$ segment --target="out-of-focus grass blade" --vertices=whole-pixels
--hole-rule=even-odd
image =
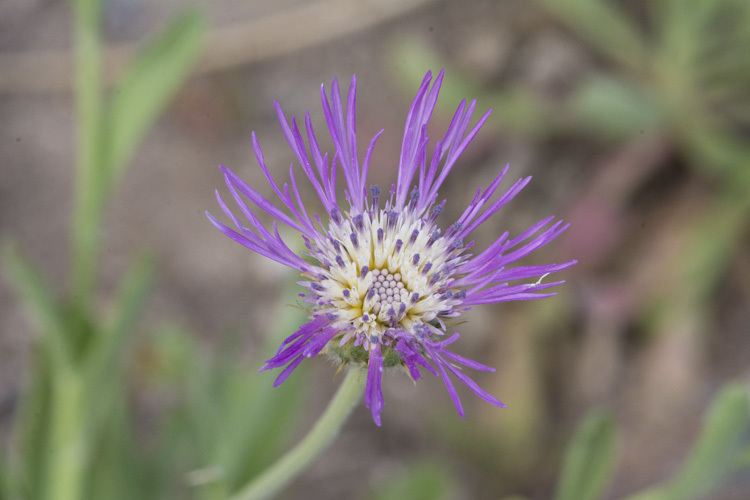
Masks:
[[[629,67],[638,71],[645,70],[644,66],[647,60],[647,49],[642,40],[642,36],[632,24],[627,21],[627,17],[617,10],[612,2],[601,0],[537,0],[540,4],[572,26],[580,34],[592,42],[594,48],[610,56]]]
[[[502,90],[495,90],[488,92],[477,82],[455,70],[447,69],[441,89],[441,98],[438,102],[438,106],[447,115],[452,115],[461,99],[477,97],[481,111],[491,106],[495,111],[491,123],[498,123],[507,130],[518,133],[534,135],[543,135],[556,126],[554,119],[555,114],[546,108],[542,100],[525,87],[518,85],[512,85]],[[432,70],[435,77],[440,69],[449,66],[448,61],[441,59],[432,47],[420,40],[412,37],[404,37],[395,41],[389,51],[392,60],[399,73],[398,81],[403,82],[405,92],[413,93],[413,88],[419,85],[427,70]]]
[[[667,488],[669,494],[667,498],[674,499],[698,498],[710,491],[716,484],[728,474],[734,471],[734,464],[742,442],[742,438],[747,436],[750,425],[750,403],[747,390],[738,384],[732,384],[722,390],[711,407],[701,434],[690,456],[679,474],[672,480]]]
[[[120,393],[118,398],[112,402],[112,411],[106,427],[101,430],[99,437],[93,445],[93,457],[87,476],[88,484],[88,498],[92,500],[103,499],[111,500],[152,499],[165,499],[165,497],[154,494],[154,471],[146,459],[147,454],[138,448],[143,443],[138,443],[133,433],[133,424],[125,395]]]
[[[51,417],[51,406],[50,367],[43,350],[36,353],[36,359],[31,368],[31,372],[14,424],[13,435],[17,441],[19,462],[14,469],[13,485],[16,492],[16,498],[42,498],[46,485],[46,473],[49,460]]]
[[[302,404],[306,367],[300,366],[291,377],[278,387],[273,387],[274,374],[266,372],[258,375],[257,368],[261,366],[263,360],[256,358],[248,367],[246,363],[227,372],[224,377],[220,392],[222,396],[221,406],[224,410],[220,433],[221,439],[217,440],[212,461],[225,471],[227,483],[231,490],[246,482],[270,464],[288,444]],[[307,318],[307,312],[286,303],[296,296],[296,280],[290,280],[286,285],[274,314],[276,319],[263,351],[267,357],[275,353],[281,341],[296,331]]]
[[[187,12],[174,20],[164,32],[144,48],[135,60],[119,86],[114,92],[109,110],[109,126],[107,138],[107,151],[105,163],[110,184],[115,182],[122,168],[128,161],[140,141],[155,120],[161,113],[178,87],[183,82],[200,51],[205,29],[203,17],[195,12]]]
[[[701,434],[689,457],[679,473],[665,485],[651,489],[631,497],[627,500],[687,500],[703,498],[709,492],[726,476],[741,467],[742,449],[750,430],[750,402],[747,389],[738,384],[730,384],[721,391],[710,409]]]
[[[578,117],[580,125],[590,132],[614,138],[628,137],[654,128],[662,122],[662,115],[656,102],[647,95],[638,87],[629,84],[621,79],[601,75],[589,79],[579,88],[569,101],[574,115]]]
[[[10,490],[10,473],[9,471],[10,465],[2,452],[2,450],[0,447],[0,500],[8,500],[12,497],[12,493]]]
[[[86,359],[87,394],[96,396],[91,401],[87,414],[94,429],[98,429],[98,424],[110,419],[111,408],[120,395],[122,380],[122,361],[128,339],[142,313],[153,279],[153,262],[149,257],[141,256],[135,260],[121,282],[111,319],[99,330],[97,340]]]
[[[27,310],[32,321],[36,324],[32,330],[41,334],[38,340],[56,371],[69,369],[70,349],[66,342],[66,322],[53,294],[52,289],[30,262],[26,261],[20,254],[17,248],[6,246],[3,249],[3,259],[9,280]]]
[[[414,464],[408,466],[395,477],[390,479],[372,495],[367,498],[371,500],[407,499],[412,500],[444,500],[450,498],[451,492],[455,490],[455,481],[451,473],[445,466],[433,463],[422,462]]]
[[[595,500],[601,496],[609,481],[614,468],[616,456],[616,432],[614,423],[610,416],[598,411],[589,414],[579,426],[566,452],[563,467],[556,494],[556,500]]]

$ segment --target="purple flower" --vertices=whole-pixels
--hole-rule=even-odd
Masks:
[[[479,226],[513,198],[531,179],[519,179],[506,193],[494,196],[508,169],[507,165],[486,189],[480,189],[459,219],[442,230],[438,221],[446,200],[438,202],[438,191],[458,159],[490,114],[488,110],[470,130],[468,126],[477,101],[461,102],[442,140],[436,142],[429,155],[426,128],[436,103],[443,76],[442,70],[433,83],[429,71],[423,80],[407,116],[397,179],[387,196],[376,186],[367,187],[367,175],[373,148],[382,130],[371,140],[360,165],[355,127],[356,79],[353,75],[345,110],[334,78],[330,99],[321,85],[323,112],[336,153],[331,157],[321,152],[307,112],[304,137],[292,116],[291,124],[276,101],[275,108],[283,132],[300,166],[316,191],[326,213],[325,221],[307,210],[300,195],[293,168],[289,168],[290,183],[279,186],[271,176],[256,137],[252,134],[253,148],[261,169],[281,203],[269,201],[227,168],[222,167],[227,187],[245,220],[234,215],[217,192],[218,204],[237,229],[229,228],[207,213],[211,222],[227,236],[262,255],[299,271],[305,279],[299,283],[307,292],[300,294],[310,311],[310,320],[284,341],[275,355],[265,363],[261,370],[283,368],[274,385],[282,383],[304,358],[326,353],[344,364],[357,364],[367,368],[365,400],[378,426],[383,405],[381,385],[383,369],[400,366],[416,381],[424,370],[442,378],[462,418],[465,414],[450,376],[457,378],[482,399],[501,408],[504,404],[481,388],[463,371],[464,367],[482,371],[495,370],[451,352],[448,348],[459,338],[458,332],[445,338],[450,323],[473,305],[518,300],[537,299],[555,294],[542,291],[564,282],[541,282],[545,276],[571,266],[575,261],[558,264],[514,267],[510,265],[556,238],[569,226],[550,216],[512,239],[506,231],[483,251],[472,256],[468,239]],[[299,232],[306,243],[306,259],[294,252],[280,237],[277,226],[280,222]],[[337,173],[344,174],[346,207],[335,190]],[[258,209],[274,217],[273,230],[266,228],[255,215]],[[516,283],[533,278],[533,283]]]

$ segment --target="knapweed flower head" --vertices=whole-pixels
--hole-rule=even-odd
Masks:
[[[443,138],[430,147],[426,129],[437,100],[443,76],[442,70],[431,86],[432,74],[426,74],[407,115],[397,178],[388,193],[366,182],[373,148],[382,130],[372,139],[360,163],[355,126],[356,77],[352,77],[345,110],[336,79],[332,82],[330,98],[321,85],[322,110],[335,151],[331,156],[321,151],[307,112],[304,135],[292,115],[290,123],[277,101],[274,106],[285,138],[325,209],[324,219],[309,211],[310,203],[303,203],[293,166],[289,170],[290,181],[280,186],[272,177],[256,137],[252,135],[253,147],[259,166],[279,201],[270,201],[228,169],[222,167],[227,187],[244,220],[236,217],[217,192],[218,204],[236,227],[231,229],[207,213],[212,223],[227,236],[254,251],[300,272],[305,293],[299,294],[310,312],[310,320],[287,338],[260,370],[282,368],[274,385],[281,384],[304,359],[326,353],[346,365],[360,365],[367,370],[365,402],[378,426],[383,405],[381,382],[384,369],[399,367],[417,381],[422,370],[441,377],[461,417],[465,414],[450,376],[459,380],[485,401],[502,408],[503,403],[485,391],[463,371],[467,368],[488,372],[494,369],[449,351],[460,334],[449,334],[450,325],[473,305],[508,301],[536,299],[554,294],[542,291],[563,282],[541,282],[545,276],[571,266],[574,262],[516,267],[509,266],[554,239],[568,227],[548,217],[512,239],[506,231],[482,252],[470,253],[472,233],[516,195],[531,179],[519,179],[510,189],[496,197],[496,192],[508,169],[507,165],[485,189],[479,189],[461,216],[451,224],[442,223],[441,216],[446,200],[438,201],[438,191],[464,151],[489,116],[489,110],[469,129],[476,102],[461,102]],[[301,255],[294,252],[281,237],[277,225],[284,224],[300,234],[307,250]],[[258,219],[259,210],[274,218],[272,231]],[[346,204],[336,190],[337,175],[343,175]]]

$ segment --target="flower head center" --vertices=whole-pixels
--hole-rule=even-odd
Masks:
[[[400,273],[391,274],[387,269],[379,270],[376,269],[372,271],[373,275],[373,281],[370,290],[374,290],[375,294],[375,302],[372,309],[374,313],[378,313],[382,310],[398,306],[401,302],[405,303],[408,301],[409,291],[405,287],[401,279]]]

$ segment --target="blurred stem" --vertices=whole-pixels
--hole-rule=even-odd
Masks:
[[[73,0],[74,34],[77,94],[76,99],[78,150],[75,187],[75,202],[73,218],[72,267],[73,300],[78,303],[83,311],[88,311],[96,277],[96,267],[101,215],[101,201],[103,194],[105,165],[101,165],[102,107],[100,29],[101,4],[99,0]]]
[[[53,405],[51,419],[51,434],[50,467],[46,485],[47,489],[45,498],[49,500],[79,500],[82,496],[82,475],[85,469],[86,453],[86,446],[81,426],[84,397],[82,380],[74,371],[67,370],[56,374],[53,391]]]
[[[305,438],[291,450],[265,471],[241,488],[239,492],[232,496],[228,500],[257,500],[270,498],[277,493],[290,482],[318,455],[333,441],[350,414],[355,404],[363,393],[366,377],[363,371],[355,369],[350,369],[334,397],[323,414]]]

